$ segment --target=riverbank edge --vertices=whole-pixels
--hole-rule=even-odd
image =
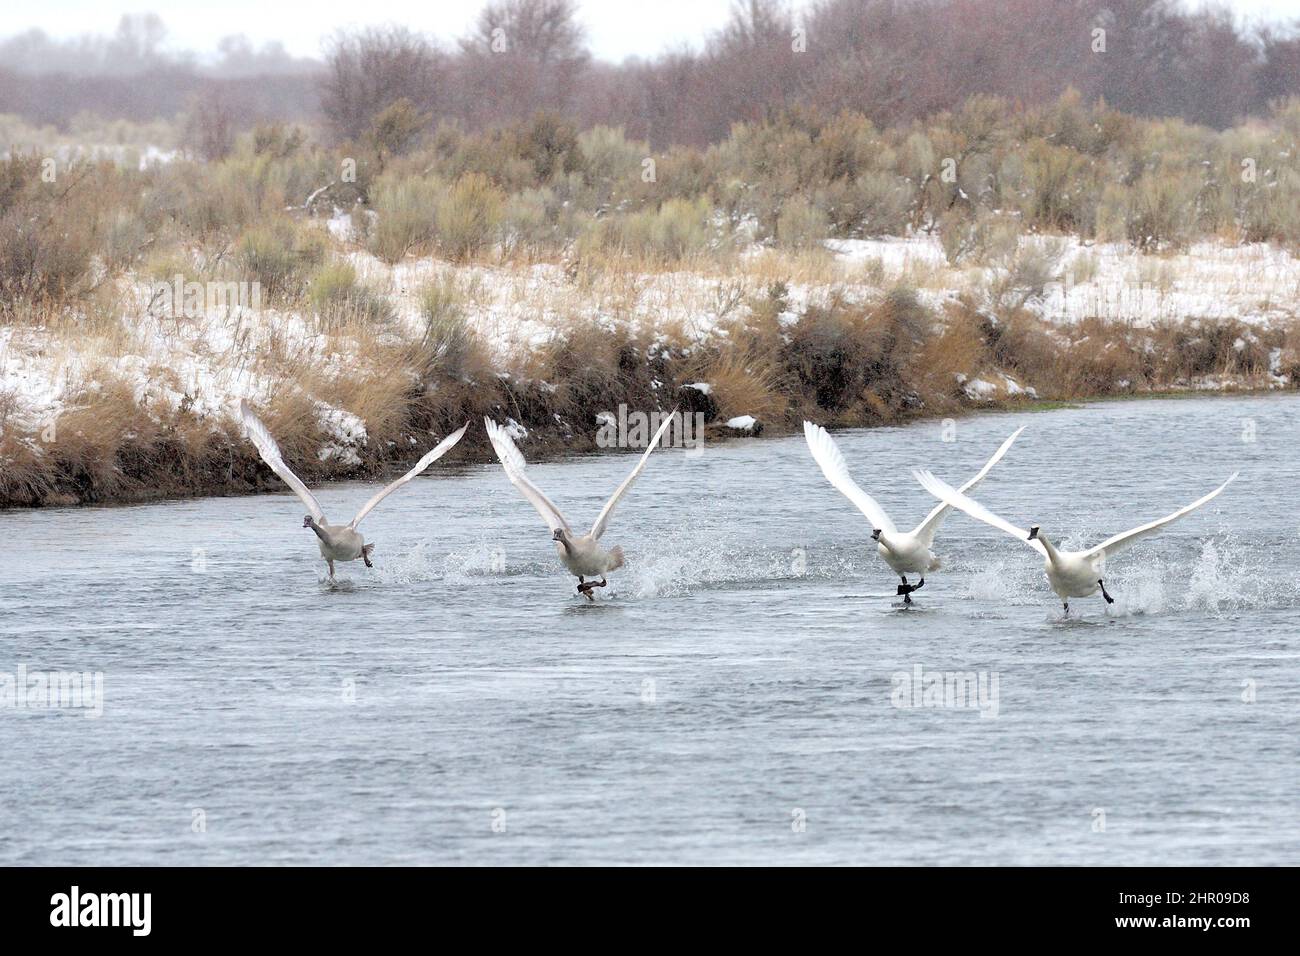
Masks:
[[[81,498],[69,490],[54,490],[36,505],[0,499],[0,512],[39,511],[54,508],[120,507],[213,497],[238,497],[282,491],[287,487],[261,461],[251,443],[241,438],[225,446],[230,455],[230,467],[225,481],[208,481],[170,487],[130,488],[114,494]],[[1297,388],[1225,386],[1221,388],[1149,390],[1131,393],[1073,397],[1069,399],[1039,399],[1020,396],[971,404],[960,409],[917,410],[892,420],[827,426],[833,431],[890,427],[988,414],[1013,412],[1027,414],[1120,401],[1209,399],[1277,396],[1299,392]],[[562,433],[559,428],[531,430],[523,448],[530,462],[550,462],[583,455],[639,452],[641,448],[603,448],[597,441],[597,425],[588,434]],[[453,454],[428,470],[425,475],[455,474],[467,467],[497,462],[480,421],[470,420],[470,429]],[[312,478],[313,488],[360,482],[383,482],[396,477],[414,464],[423,450],[383,462],[383,467],[359,467],[353,471]],[[799,425],[789,422],[768,423],[748,434],[713,421],[706,426],[703,442],[758,441],[797,435]]]

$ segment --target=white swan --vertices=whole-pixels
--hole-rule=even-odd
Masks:
[[[453,447],[464,436],[468,423],[447,437],[424,456],[409,471],[374,495],[347,525],[332,525],[328,523],[318,502],[305,485],[286,465],[277,444],[265,426],[244,401],[240,400],[239,413],[249,438],[258,450],[263,461],[292,489],[311,512],[303,519],[303,527],[310,527],[318,537],[320,554],[327,561],[331,581],[335,574],[334,562],[362,559],[367,567],[374,567],[369,558],[375,544],[367,544],[355,529],[362,519],[388,495],[414,478]]]
[[[828,481],[851,501],[871,522],[878,553],[901,580],[897,593],[904,596],[904,603],[911,604],[910,593],[923,587],[925,572],[938,570],[941,562],[932,552],[933,539],[949,509],[947,505],[938,506],[911,532],[898,531],[890,518],[876,501],[859,487],[849,475],[845,459],[830,434],[820,426],[804,421],[804,432],[809,449]],[[1023,425],[1007,438],[979,472],[962,486],[963,490],[975,487],[1005,454],[1023,430]],[[911,586],[906,579],[909,573],[921,575],[919,583]]]
[[[1190,504],[1164,517],[1111,537],[1092,548],[1084,551],[1065,551],[1054,546],[1037,525],[1025,531],[994,514],[985,507],[926,471],[916,471],[915,475],[924,488],[941,500],[990,525],[1004,531],[1034,548],[1043,557],[1047,576],[1053,591],[1063,600],[1064,612],[1069,615],[1069,598],[1090,596],[1100,590],[1108,605],[1114,601],[1104,586],[1106,561],[1128,545],[1201,507],[1219,495],[1238,476],[1236,471],[1219,487]]]
[[[623,566],[624,554],[619,545],[605,551],[597,542],[606,529],[615,506],[644,469],[651,453],[674,418],[670,415],[664,419],[635,467],[603,507],[589,533],[582,536],[574,536],[568,522],[556,506],[525,474],[527,463],[506,430],[490,419],[485,418],[485,426],[490,440],[508,478],[538,512],[551,530],[556,549],[563,564],[578,580],[577,590],[593,602],[592,588],[607,586],[605,575]],[[586,582],[586,578],[600,576],[599,582]]]

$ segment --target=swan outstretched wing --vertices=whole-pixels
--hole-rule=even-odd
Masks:
[[[371,498],[358,512],[348,527],[355,529],[362,519],[388,495],[417,476],[458,443],[468,429],[468,422],[459,429],[446,437],[434,448],[427,453],[405,474],[388,485]]]
[[[1084,553],[1086,557],[1096,557],[1099,553],[1108,558],[1145,536],[1201,507],[1219,495],[1239,475],[1235,471],[1222,485],[1194,502],[1164,517],[1125,532],[1115,535]]]
[[[240,400],[238,412],[249,438],[257,449],[264,462],[290,487],[306,506],[313,519],[319,523],[325,522],[324,514],[318,502],[302,481],[289,468],[284,462],[279,448],[269,431],[244,400]]]
[[[674,415],[667,415],[649,443],[645,451],[631,473],[627,476],[604,506],[592,527],[589,537],[599,539],[606,528],[616,505],[645,468],[650,455],[655,449],[664,433],[674,420]]]
[[[960,510],[973,517],[1005,532],[1033,548],[1046,558],[1046,549],[1038,539],[1029,539],[1028,530],[1019,528],[998,516],[979,503],[953,488],[926,470],[917,470],[912,473],[925,489],[945,503]]]
[[[552,531],[560,529],[570,532],[569,524],[557,507],[525,474],[527,462],[510,437],[507,431],[489,418],[484,418],[485,427],[491,443],[509,480],[535,508]]]
[[[896,531],[895,525],[877,501],[859,487],[849,474],[846,462],[835,441],[825,429],[809,421],[804,421],[804,434],[811,453],[827,480],[846,497],[867,517],[873,528],[892,534]]]
[[[1023,431],[1025,426],[1021,426],[1006,439],[976,475],[970,479],[957,490],[963,494],[976,487],[1002,458]],[[913,532],[914,536],[928,547],[932,544],[934,536],[951,506],[945,503],[941,503],[933,509]]]

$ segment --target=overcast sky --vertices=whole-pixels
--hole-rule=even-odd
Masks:
[[[294,56],[318,56],[322,38],[342,27],[395,22],[449,41],[464,34],[484,3],[479,0],[238,0],[210,3],[199,0],[146,0],[118,5],[109,0],[45,0],[41,3],[9,4],[0,35],[10,35],[36,26],[52,36],[66,37],[84,33],[112,33],[122,13],[156,12],[169,28],[169,48],[211,54],[219,38],[234,33],[247,34],[256,44],[279,39]],[[635,55],[650,57],[669,47],[692,44],[727,21],[733,0],[580,0],[580,16],[588,31],[590,47],[598,58],[617,61]],[[1250,19],[1290,19],[1300,15],[1300,4],[1293,0],[1228,0],[1227,7]]]

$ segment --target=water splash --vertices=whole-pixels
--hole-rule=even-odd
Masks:
[[[1296,583],[1270,575],[1270,566],[1253,558],[1260,549],[1239,544],[1229,536],[1202,541],[1197,551],[1172,558],[1136,552],[1118,558],[1106,575],[1108,589],[1117,601],[1105,609],[1107,616],[1120,617],[1179,612],[1207,612],[1214,615],[1231,613],[1246,607],[1294,607],[1300,594]],[[1057,601],[1040,566],[1027,569],[1019,563],[999,559],[987,565],[963,565],[960,570],[968,570],[966,596],[973,601],[1016,605]],[[1087,608],[1092,597],[1073,601],[1071,610]]]
[[[755,547],[707,540],[688,532],[664,540],[644,542],[623,570],[611,576],[608,594],[638,599],[681,596],[711,589],[747,588],[756,590],[805,580],[879,583],[886,590],[894,584],[891,572],[874,555],[857,548]],[[1106,582],[1117,603],[1103,610],[1111,617],[1197,611],[1218,615],[1249,607],[1288,607],[1300,600],[1300,590],[1295,583],[1270,577],[1268,566],[1252,558],[1258,551],[1223,537],[1203,541],[1194,557],[1168,557],[1136,553],[1118,559]],[[407,550],[384,556],[374,578],[379,583],[403,585],[437,580],[456,585],[474,584],[483,578],[565,574],[548,552],[531,555],[527,561],[511,561],[499,545],[485,538],[465,547],[442,553],[423,541]],[[965,597],[973,602],[1016,606],[1058,603],[1037,563],[999,557],[986,564],[979,560],[950,561],[944,580],[965,580]],[[1080,599],[1081,611],[1091,599]]]
[[[1020,603],[1026,596],[1026,590],[1016,579],[1017,575],[1008,574],[1006,562],[1001,560],[975,571],[971,576],[967,589],[967,597],[977,600],[995,603]]]
[[[704,589],[722,589],[734,587],[757,587],[807,579],[827,581],[860,578],[875,558],[847,551],[810,549],[799,546],[784,548],[759,548],[722,544],[713,544],[680,538],[662,546],[649,548],[645,554],[631,556],[625,579],[631,595],[639,598],[676,596]],[[877,568],[884,576],[881,581],[888,581],[890,572],[876,561]]]
[[[1276,603],[1281,592],[1268,579],[1263,568],[1251,567],[1247,559],[1249,551],[1243,548],[1221,548],[1213,539],[1204,543],[1198,560],[1188,581],[1182,606],[1187,610],[1198,609],[1216,613],[1249,605],[1270,605]]]

